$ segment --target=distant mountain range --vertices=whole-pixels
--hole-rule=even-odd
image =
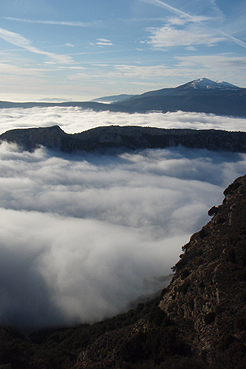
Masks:
[[[227,82],[215,82],[205,78],[201,78],[174,88],[166,88],[158,90],[146,92],[140,95],[121,95],[101,97],[92,101],[82,102],[39,102],[17,103],[0,101],[0,108],[5,108],[18,107],[29,108],[37,106],[41,107],[58,106],[68,107],[73,106],[80,107],[84,109],[92,109],[96,111],[104,111],[125,112],[132,113],[136,112],[143,113],[150,111],[172,112],[179,111],[212,113],[218,115],[241,117],[246,117],[246,88],[240,88]]]
[[[178,111],[211,113],[219,115],[242,116],[246,116],[246,89],[237,87],[226,82],[215,82],[205,78],[200,78],[202,79],[195,80],[175,88],[166,88],[145,93],[120,102],[122,106],[130,108],[136,111],[158,110],[164,113],[169,111],[172,112]]]
[[[39,146],[43,146],[51,149],[69,153],[86,151],[90,152],[99,150],[102,151],[110,149],[133,150],[151,148],[159,148],[174,147],[180,145],[189,148],[199,148],[211,150],[221,150],[235,152],[246,152],[246,132],[232,132],[216,130],[169,129],[133,126],[115,126],[99,127],[75,134],[67,134],[58,126],[51,127],[20,129],[9,130],[0,136],[0,141],[4,141],[17,143],[22,149],[32,151]]]

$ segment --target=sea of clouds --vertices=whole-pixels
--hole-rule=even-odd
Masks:
[[[160,112],[152,112],[145,114],[138,114],[118,113],[106,111],[104,112],[97,112],[90,110],[84,110],[78,107],[58,107],[54,107],[42,108],[38,107],[25,109],[21,108],[5,109],[0,109],[0,134],[12,128],[45,127],[54,125],[58,125],[67,133],[76,133],[99,126],[118,125],[123,126],[128,125],[145,126],[163,128],[178,128],[201,129],[221,129],[231,131],[245,131],[246,119],[243,118],[223,117],[212,114],[184,112],[170,112],[163,114]]]
[[[34,328],[73,324],[80,322],[94,322],[126,310],[131,302],[162,289],[167,283],[163,277],[170,275],[172,266],[178,261],[182,246],[188,242],[191,234],[201,229],[209,220],[207,213],[209,208],[222,202],[224,189],[237,177],[246,173],[246,154],[187,149],[180,147],[161,150],[143,150],[135,152],[108,152],[104,155],[94,154],[73,155],[58,154],[40,147],[34,153],[22,152],[13,144],[1,143],[0,151],[0,324]],[[168,113],[130,114],[86,111],[76,108],[55,108],[11,109],[0,109],[0,132],[14,128],[58,125],[68,133],[78,132],[101,125],[133,125],[178,128],[245,130],[245,119],[234,118],[194,113]]]

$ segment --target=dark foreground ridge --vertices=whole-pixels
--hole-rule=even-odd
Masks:
[[[34,333],[26,340],[18,332],[5,328],[0,328],[0,369],[99,369],[103,368],[122,369],[245,369],[246,365],[246,175],[239,178],[224,191],[225,198],[222,204],[209,210],[212,220],[191,238],[189,243],[183,246],[183,252],[178,263],[174,267],[174,276],[167,289],[163,290],[160,296],[148,302],[139,304],[137,308],[126,313],[93,325],[85,324],[72,328],[42,330]]]
[[[231,132],[219,130],[203,130],[181,129],[166,129],[146,127],[130,126],[115,126],[99,127],[75,134],[67,134],[58,126],[39,128],[17,129],[11,130],[6,132],[0,136],[0,141],[4,141],[17,143],[22,149],[32,151],[40,146],[68,153],[83,151],[91,151],[120,148],[128,150],[132,150],[152,148],[163,148],[181,145],[188,148],[229,151],[236,152],[246,152],[246,132]]]

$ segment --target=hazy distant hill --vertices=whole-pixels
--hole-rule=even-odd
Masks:
[[[27,108],[42,107],[40,108],[48,107],[52,107],[56,106],[63,107],[79,107],[83,109],[90,109],[96,111],[106,111],[121,112],[134,113],[135,109],[133,108],[117,104],[105,104],[91,101],[85,102],[76,101],[66,102],[18,102],[0,101],[0,109],[5,108]]]
[[[0,101],[0,108],[11,108],[16,107],[31,108],[36,106],[40,107],[59,106],[66,107],[75,106],[84,109],[91,109],[97,111],[105,111],[124,112],[131,113],[138,112],[142,113],[154,110],[160,111],[164,113],[169,111],[172,112],[178,111],[211,113],[219,115],[223,115],[239,117],[246,117],[246,88],[240,88],[226,82],[215,82],[205,78],[201,78],[182,85],[175,88],[166,88],[154,91],[146,92],[140,95],[135,95],[129,98],[130,95],[118,95],[99,98],[93,101],[83,102],[76,101],[68,102],[37,102],[17,103]]]
[[[103,103],[108,103],[119,102],[125,100],[126,100],[135,96],[136,95],[121,94],[119,95],[108,96],[99,98],[97,98],[90,101],[96,102]]]

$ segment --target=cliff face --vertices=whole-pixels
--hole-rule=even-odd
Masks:
[[[171,283],[159,306],[179,327],[186,342],[190,344],[193,350],[206,357],[209,362],[218,357],[223,350],[229,350],[232,343],[242,344],[242,348],[246,343],[246,176],[238,179],[224,191],[225,197],[223,204],[217,208],[212,208],[209,213],[213,215],[212,220],[199,232],[192,236],[189,243],[183,247],[184,253],[174,268],[175,274]]]
[[[0,141],[14,142],[24,149],[31,151],[41,145],[48,148],[59,150],[69,153],[81,151],[90,151],[117,148],[131,150],[151,148],[163,148],[180,145],[190,148],[199,148],[211,150],[222,150],[229,151],[246,152],[246,132],[233,132],[214,130],[171,129],[163,129],[147,127],[126,126],[122,127],[118,126],[98,127],[90,130],[75,134],[67,134],[57,125],[52,127],[40,128],[18,129],[11,130],[6,132],[0,136]]]
[[[9,130],[0,136],[0,141],[14,142],[19,145],[23,149],[31,151],[40,146],[43,146],[48,148],[60,150],[62,145],[62,140],[67,134],[58,126],[52,126],[52,127],[20,129]]]

